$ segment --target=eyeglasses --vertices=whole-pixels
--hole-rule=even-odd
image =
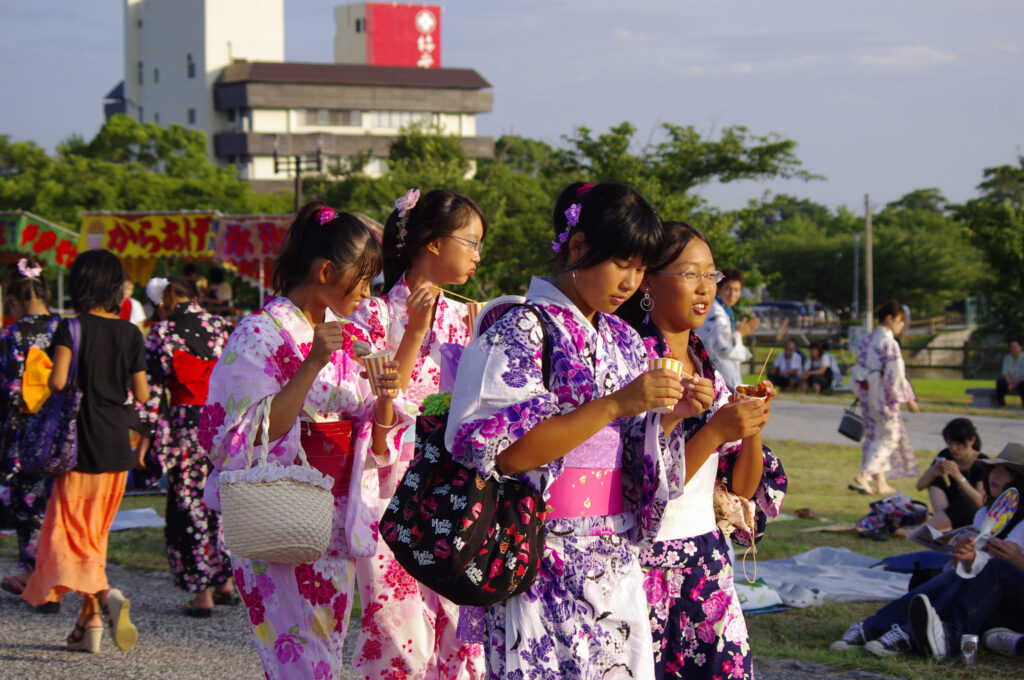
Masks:
[[[463,243],[470,248],[479,254],[482,250],[483,246],[483,240],[473,240],[453,235],[449,235],[449,238],[455,239]]]
[[[676,276],[682,278],[687,284],[695,284],[702,278],[710,283],[719,284],[725,277],[724,273],[717,270],[705,273],[701,273],[696,271],[690,270],[683,272],[674,272],[661,270],[653,273],[660,274],[666,274]]]

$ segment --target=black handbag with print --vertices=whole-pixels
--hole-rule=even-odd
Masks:
[[[545,504],[541,495],[519,480],[484,477],[453,459],[444,442],[448,415],[419,415],[416,427],[415,455],[379,523],[380,534],[398,561],[416,580],[458,605],[484,606],[497,603],[527,590],[536,578],[544,546]],[[542,359],[544,383],[549,383],[550,353],[545,322],[539,311],[528,305],[522,305],[538,316],[544,333]]]

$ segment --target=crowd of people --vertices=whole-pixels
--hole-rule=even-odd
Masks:
[[[523,300],[486,326],[444,288],[466,283],[481,265],[489,221],[472,198],[453,192],[411,190],[397,200],[380,240],[355,216],[314,201],[297,212],[274,264],[272,297],[233,328],[217,313],[232,308],[232,291],[217,269],[200,292],[197,271],[150,280],[145,290],[155,309],[148,325],[133,317],[130,282],[116,256],[105,250],[85,251],[74,261],[69,282],[77,322],[49,313],[49,293],[40,265],[26,258],[13,269],[3,289],[15,321],[0,336],[2,447],[33,419],[26,409],[30,350],[53,357],[47,388],[57,394],[72,381],[79,391],[77,465],[65,475],[37,480],[6,459],[5,478],[17,522],[20,572],[3,578],[2,587],[45,611],[55,611],[67,591],[84,596],[67,648],[99,652],[105,625],[119,649],[129,649],[137,639],[126,596],[107,582],[106,541],[130,471],[167,482],[165,544],[172,580],[186,594],[182,615],[203,619],[219,605],[245,604],[254,644],[268,678],[332,678],[340,675],[343,643],[351,625],[359,631],[351,665],[364,677],[468,678],[753,677],[750,642],[735,586],[729,544],[754,545],[780,510],[788,482],[779,458],[761,441],[778,385],[803,391],[830,390],[840,371],[826,344],[816,343],[805,360],[790,341],[753,397],[736,391],[756,320],[734,318],[744,279],[737,269],[718,269],[709,240],[684,222],[663,220],[643,196],[625,185],[576,183],[562,190],[553,210],[553,277],[534,276]],[[526,591],[485,607],[458,606],[412,578],[377,533],[377,523],[417,453],[412,428],[422,404],[452,384],[446,443],[453,459],[487,479],[517,480],[545,499],[544,546],[535,580]],[[290,467],[303,460],[333,479],[333,527],[327,551],[302,565],[273,563],[230,554],[222,540],[220,484],[245,468],[255,445],[267,447],[269,464]],[[879,328],[861,344],[853,379],[865,410],[864,466],[850,488],[887,492],[886,474],[907,475],[913,460],[899,416],[899,403],[916,406],[894,338],[903,325],[903,311],[894,301],[879,308]],[[949,447],[921,477],[945,529],[982,512],[994,493],[1015,482],[1024,458],[985,459],[976,430],[954,420],[943,433]],[[844,637],[849,647],[879,638],[897,620],[887,613]],[[985,563],[966,545],[953,557],[981,572]],[[385,352],[384,371],[370,376],[363,355]],[[991,563],[1024,564],[1010,551]],[[680,371],[648,365],[675,358]],[[976,612],[958,630],[985,623]],[[384,288],[374,297],[370,287],[381,274]],[[357,594],[363,614],[350,622]]]

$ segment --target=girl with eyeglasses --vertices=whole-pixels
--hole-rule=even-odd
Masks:
[[[652,548],[640,554],[654,644],[655,678],[752,678],[749,638],[733,581],[735,572],[729,558],[728,532],[736,544],[750,546],[762,537],[768,517],[778,516],[787,484],[781,463],[761,441],[761,433],[768,420],[775,391],[769,380],[759,384],[765,400],[747,400],[733,394],[694,330],[700,328],[709,312],[722,274],[716,269],[709,243],[701,233],[682,222],[665,222],[665,240],[659,259],[651,264],[638,291],[618,312],[640,332],[651,359],[671,355],[682,362],[685,373],[695,376],[695,388],[705,393],[710,408],[678,426],[686,439],[685,458],[667,471],[671,496]]]
[[[422,195],[414,188],[396,201],[396,208],[387,219],[383,235],[384,289],[382,296],[366,300],[352,317],[356,333],[376,351],[388,350],[399,366],[400,385],[411,407],[418,409],[424,398],[438,392],[445,359],[441,350],[447,345],[467,346],[472,338],[467,305],[444,296],[441,287],[464,284],[476,271],[488,223],[482,210],[472,199],[448,190],[434,190]],[[395,668],[404,668],[409,677],[479,678],[483,676],[483,646],[463,644],[455,633],[460,608],[415,581],[396,561],[385,541],[378,541],[376,555],[358,560],[356,567],[361,602],[365,603],[353,666],[367,678],[382,677]],[[380,470],[379,480],[382,505],[390,501],[414,454],[412,441],[405,444],[397,464]]]

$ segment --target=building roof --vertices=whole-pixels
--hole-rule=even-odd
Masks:
[[[218,81],[219,84],[254,82],[357,85],[395,87],[416,87],[478,90],[492,86],[473,69],[400,67],[346,64],[281,62],[252,62],[237,60],[225,68]]]

